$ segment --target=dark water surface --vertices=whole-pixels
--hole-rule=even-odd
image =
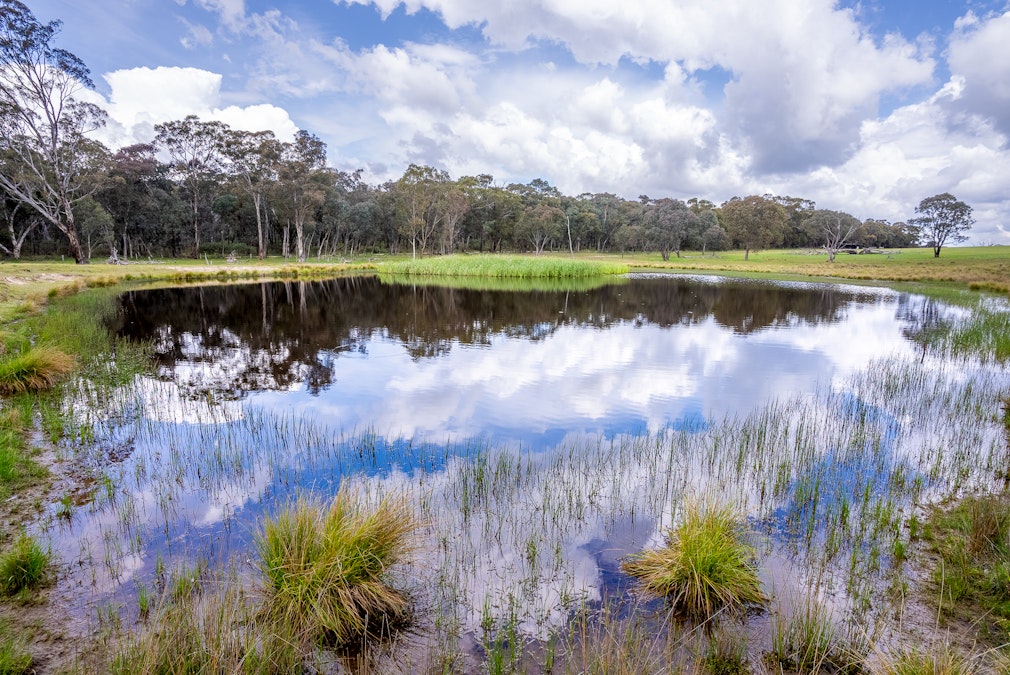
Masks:
[[[662,277],[643,278],[584,292],[496,292],[385,284],[373,276],[316,282],[171,289],[126,293],[120,335],[155,343],[158,379],[177,383],[183,396],[191,400],[244,401],[270,409],[296,410],[349,432],[369,429],[385,439],[423,439],[453,443],[479,437],[497,444],[515,441],[534,448],[550,447],[572,433],[635,433],[702,424],[710,417],[745,412],[771,398],[808,392],[891,351],[910,351],[907,296],[853,287],[785,285]]]

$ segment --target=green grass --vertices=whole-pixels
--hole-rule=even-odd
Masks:
[[[570,278],[559,278],[555,277],[537,278],[456,276],[434,276],[430,277],[398,274],[380,274],[381,283],[405,285],[417,287],[435,286],[478,291],[534,292],[588,291],[605,286],[624,284],[629,283],[625,276],[613,275]]]
[[[257,540],[261,570],[265,578],[266,614],[274,624],[294,627],[294,633],[313,641],[329,644],[348,645],[389,626],[402,623],[409,617],[409,603],[406,597],[387,583],[387,570],[411,553],[413,533],[419,525],[405,501],[387,497],[371,510],[365,509],[349,489],[342,487],[335,498],[326,506],[302,499],[264,522]]]
[[[927,523],[927,536],[938,557],[933,574],[935,589],[939,596],[941,610],[946,616],[975,619],[980,639],[1002,645],[1010,636],[1010,500],[1004,495],[979,495],[965,497],[949,508],[933,510]]]
[[[23,595],[40,587],[48,581],[52,556],[51,551],[43,547],[31,536],[22,532],[15,539],[10,548],[0,555],[0,594],[7,596]]]
[[[775,614],[772,623],[772,649],[766,657],[775,669],[789,672],[812,673],[841,673],[852,675],[864,672],[863,662],[869,650],[862,642],[842,633],[825,607],[812,596],[803,600],[801,604],[786,616]]]
[[[0,358],[0,394],[8,395],[17,393],[42,391],[50,388],[72,371],[75,365],[74,357],[55,347],[41,346],[29,348],[25,351]]]
[[[613,261],[606,262],[544,256],[486,255],[454,255],[384,263],[379,266],[379,273],[393,275],[508,278],[521,279],[575,279],[628,273],[628,265]]]
[[[975,675],[984,672],[980,669],[978,660],[969,659],[958,652],[950,645],[945,643],[927,650],[919,647],[905,647],[892,654],[884,656],[879,670],[882,675]],[[1007,672],[1002,670],[992,672]]]
[[[191,592],[182,597],[167,589],[144,630],[128,636],[123,644],[108,657],[109,664],[80,663],[76,672],[87,673],[101,671],[117,675],[187,675],[195,673],[242,673],[250,675],[306,672],[305,664],[313,655],[303,653],[292,636],[279,632],[281,627],[263,630],[256,624],[256,607],[243,592],[241,582],[233,577],[214,578],[208,585],[189,588]],[[178,587],[177,580],[171,585]]]
[[[681,523],[668,532],[666,547],[643,551],[628,557],[622,564],[624,571],[640,580],[649,592],[668,597],[675,611],[694,618],[708,618],[723,607],[734,608],[763,604],[768,600],[762,589],[754,561],[755,549],[749,542],[743,519],[731,507],[693,503],[686,506]]]
[[[30,670],[33,660],[31,653],[25,648],[23,641],[11,634],[9,624],[4,620],[0,625],[0,675],[20,675],[34,671]]]

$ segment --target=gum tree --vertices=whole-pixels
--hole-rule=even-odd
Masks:
[[[942,193],[922,200],[915,210],[918,216],[908,221],[919,228],[921,238],[933,247],[935,259],[939,257],[942,248],[948,240],[952,242],[961,242],[967,239],[966,233],[974,223],[971,206],[957,199],[951,193]]]
[[[95,105],[75,98],[83,89],[93,87],[88,67],[75,55],[52,44],[61,26],[59,20],[42,24],[24,4],[16,0],[0,0],[0,187],[13,198],[25,204],[65,235],[71,254],[79,264],[88,262],[79,239],[73,206],[94,191],[95,183],[89,178],[106,153],[101,145],[87,135],[105,124],[105,113]]]

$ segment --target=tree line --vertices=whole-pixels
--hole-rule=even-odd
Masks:
[[[708,253],[733,247],[753,251],[770,247],[825,248],[831,260],[843,247],[908,247],[922,240],[940,247],[945,242],[930,230],[921,238],[924,217],[896,223],[875,219],[861,221],[846,212],[818,209],[812,200],[771,195],[736,197],[718,205],[704,199],[640,198],[631,201],[611,193],[564,194],[544,179],[501,185],[489,174],[455,178],[435,167],[411,164],[399,179],[372,186],[362,179],[362,171],[340,171],[327,165],[326,144],[309,131],[300,130],[292,141],[279,140],[271,131],[249,132],[192,116],[156,125],[154,141],[111,150],[91,137],[105,122],[104,110],[76,98],[81,89],[92,85],[87,67],[75,56],[52,45],[60,23],[41,24],[19,0],[0,0],[0,186],[4,194],[0,251],[10,256],[68,254],[81,263],[98,256],[116,261],[149,257],[223,255],[261,258],[273,253],[297,259],[347,257],[364,252],[410,252],[415,255],[464,251],[658,251],[665,260],[686,250]]]

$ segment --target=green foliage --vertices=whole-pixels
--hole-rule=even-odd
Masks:
[[[644,551],[628,557],[622,564],[623,571],[640,579],[647,591],[668,597],[675,611],[697,618],[707,618],[723,607],[735,608],[763,604],[767,601],[754,563],[755,551],[750,542],[742,519],[731,507],[710,505],[704,506],[695,503],[686,506],[681,523],[668,533],[667,545],[661,549]]]
[[[453,255],[404,261],[384,263],[379,266],[382,274],[422,276],[462,276],[530,279],[535,278],[579,278],[628,273],[628,266],[622,263],[606,263],[581,259],[503,255]]]
[[[59,349],[46,346],[40,346],[0,359],[0,394],[9,394],[44,390],[49,388],[72,371],[75,365],[75,359]]]
[[[46,581],[52,555],[50,551],[42,547],[31,535],[21,532],[9,549],[0,555],[0,594],[12,596],[40,588]]]
[[[325,506],[302,499],[264,522],[257,539],[261,569],[266,580],[266,614],[275,623],[294,627],[296,633],[310,640],[336,644],[347,644],[373,632],[376,627],[403,622],[408,618],[409,604],[405,597],[386,583],[385,574],[391,565],[403,560],[412,549],[411,537],[419,525],[405,501],[385,498],[371,512],[365,509],[350,490],[342,487],[331,503]]]
[[[47,470],[34,461],[28,454],[24,436],[26,423],[24,419],[25,409],[18,403],[31,401],[25,396],[18,396],[11,400],[16,404],[11,408],[0,413],[0,498],[6,497],[10,493],[21,489],[31,481],[47,474]],[[28,412],[30,422],[30,406]]]

